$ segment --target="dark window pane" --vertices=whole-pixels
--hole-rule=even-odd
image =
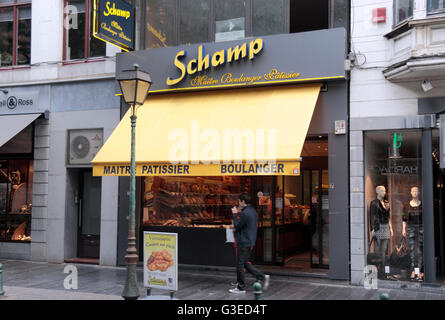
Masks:
[[[180,44],[190,44],[204,42],[208,42],[209,12],[209,0],[182,0],[180,3],[181,7],[180,12]]]
[[[0,4],[10,4],[14,2],[14,0],[0,0]]]
[[[93,33],[93,18],[94,12],[92,4],[91,3],[90,12],[90,30],[89,34],[90,38],[90,57],[98,57],[105,56],[106,54],[106,42],[103,41],[96,38],[92,35]]]
[[[430,0],[430,11],[443,10],[445,9],[445,0]]]
[[[268,1],[270,0],[253,0],[252,28],[253,35],[256,36],[285,33],[284,0]]]
[[[215,5],[215,41],[225,41],[241,39],[245,38],[245,4],[244,0],[216,0]]]
[[[30,64],[31,52],[31,5],[26,7],[20,7],[19,10],[18,35],[17,50],[17,65],[23,65]]]
[[[7,9],[3,8],[5,9],[0,9],[0,67],[11,66],[13,62],[13,9]]]
[[[175,12],[175,0],[149,0],[146,4],[146,17],[145,26],[146,30],[145,35],[145,42],[146,48],[165,47],[174,45],[175,41],[175,26],[174,22]]]
[[[413,16],[413,0],[396,0],[397,4],[396,11],[396,23],[402,22],[403,21]]]
[[[68,28],[67,33],[67,38],[66,59],[68,60],[81,59],[85,58],[85,1],[69,1],[68,3],[74,10],[67,14],[72,14],[72,18],[70,19]]]
[[[291,0],[290,3],[290,33],[303,32],[315,30],[326,29],[328,28],[329,2],[328,0],[313,0],[309,1]],[[344,7],[338,5],[339,9],[344,11]],[[338,1],[336,1],[335,8],[337,7]]]

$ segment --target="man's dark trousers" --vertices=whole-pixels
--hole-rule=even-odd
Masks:
[[[256,268],[251,264],[249,262],[251,254],[251,250],[250,247],[238,247],[237,250],[237,274],[238,290],[245,290],[246,285],[245,282],[245,275],[244,268],[249,272],[255,276],[257,280],[264,280],[265,278],[263,273]]]

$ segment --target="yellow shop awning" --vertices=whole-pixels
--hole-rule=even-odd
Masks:
[[[162,95],[149,95],[145,104],[137,108],[136,143],[136,176],[156,175],[201,175],[205,176],[226,175],[298,175],[300,154],[303,146],[320,90],[320,84],[306,84],[308,85],[229,90]],[[124,117],[93,160],[93,175],[98,176],[122,176],[129,175],[131,130],[130,110]]]

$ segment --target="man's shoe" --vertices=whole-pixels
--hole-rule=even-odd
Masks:
[[[263,290],[267,290],[269,286],[270,280],[270,275],[265,275],[264,281]]]
[[[230,294],[231,293],[238,294],[245,294],[246,292],[245,290],[241,290],[237,288],[232,288],[234,289],[229,289]]]

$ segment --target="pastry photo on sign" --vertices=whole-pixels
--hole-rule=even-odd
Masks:
[[[169,268],[174,265],[174,260],[171,254],[171,253],[164,249],[165,250],[159,251],[153,251],[149,257],[147,261],[147,268],[151,271],[155,271],[160,270],[158,271],[164,272]]]

